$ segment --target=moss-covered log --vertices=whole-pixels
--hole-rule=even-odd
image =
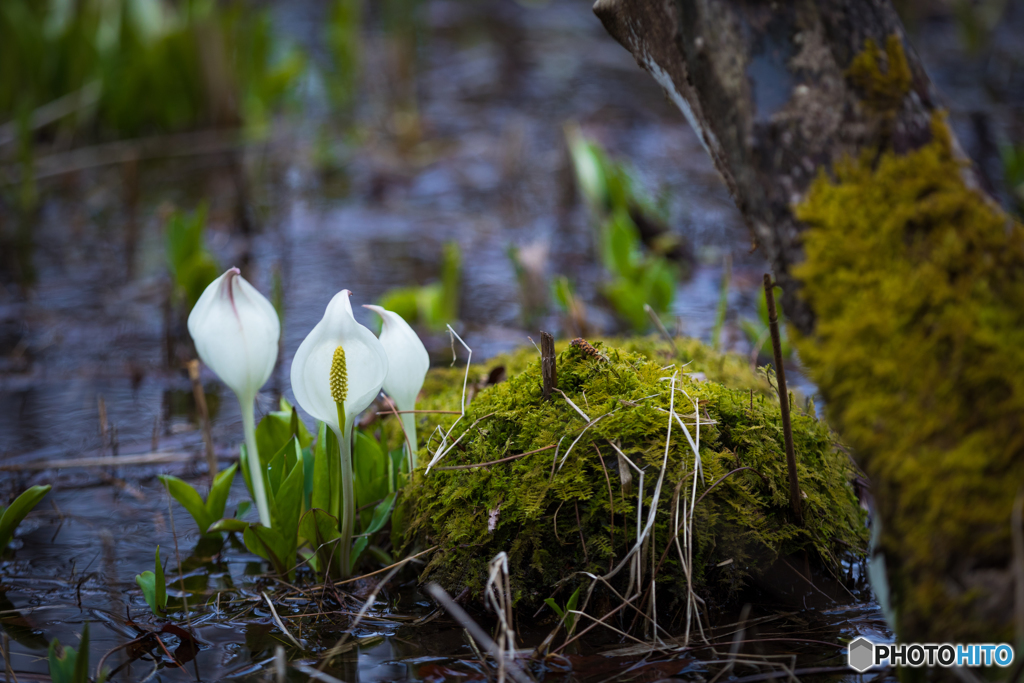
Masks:
[[[1014,600],[1011,566],[1011,510],[1024,476],[1024,229],[977,189],[976,177],[947,127],[931,87],[888,0],[800,0],[790,3],[754,3],[741,0],[598,0],[595,10],[607,28],[663,86],[701,137],[786,290],[787,313],[799,333],[799,351],[827,400],[829,418],[850,445],[873,485],[898,634],[903,641],[991,642],[1012,639]]]
[[[515,602],[533,606],[561,587],[590,582],[578,571],[605,576],[634,546],[653,505],[658,505],[653,530],[643,549],[640,565],[648,583],[652,564],[658,565],[659,605],[666,610],[685,596],[687,584],[676,547],[675,512],[693,509],[692,587],[706,600],[720,602],[782,557],[803,551],[839,574],[841,558],[864,552],[867,534],[862,512],[850,485],[852,466],[825,424],[803,411],[794,413],[794,432],[804,504],[805,525],[794,523],[788,497],[788,475],[778,400],[758,377],[735,357],[721,356],[696,343],[680,341],[683,357],[671,359],[664,344],[633,342],[644,354],[613,346],[558,345],[558,392],[544,401],[539,357],[532,348],[503,361],[514,371],[508,381],[486,388],[476,396],[446,442],[458,442],[425,476],[420,469],[411,488],[414,502],[404,512],[409,538],[440,546],[422,575],[455,592],[483,593],[488,563],[500,550],[508,553]],[[459,407],[462,379],[448,372],[430,401],[433,407]],[[641,579],[627,569],[612,580],[624,595]],[[694,453],[683,424],[699,447],[701,470],[694,493]],[[441,442],[435,435],[421,453],[420,462],[427,462]],[[732,377],[736,389],[702,377],[707,375]],[[673,424],[667,447],[670,405],[683,421]],[[456,418],[448,416],[435,422],[446,432]]]

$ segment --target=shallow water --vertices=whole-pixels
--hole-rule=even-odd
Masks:
[[[621,330],[595,297],[600,280],[587,213],[578,201],[567,201],[562,125],[576,119],[614,155],[629,161],[651,194],[665,194],[671,226],[688,241],[697,257],[691,274],[678,288],[669,326],[707,340],[713,332],[725,256],[733,263],[723,347],[749,353],[736,321],[753,314],[765,262],[751,248],[742,220],[696,138],[633,59],[608,37],[585,3],[565,1],[529,5],[504,4],[497,24],[475,3],[427,2],[417,82],[423,137],[408,148],[399,142],[387,117],[388,75],[369,74],[358,114],[359,140],[339,143],[333,168],[326,172],[312,154],[328,117],[312,83],[301,116],[283,120],[271,146],[251,151],[255,235],[233,230],[233,182],[222,157],[141,163],[137,245],[131,250],[117,169],[97,169],[53,182],[33,230],[35,284],[0,286],[0,467],[0,500],[31,484],[54,483],[56,488],[22,527],[16,552],[0,569],[0,616],[19,680],[41,680],[49,639],[74,644],[85,620],[92,624],[91,662],[135,637],[135,627],[156,628],[133,577],[152,566],[153,547],[159,543],[171,577],[183,562],[199,652],[192,658],[176,635],[164,634],[167,649],[183,648],[178,669],[152,638],[139,644],[149,661],[136,660],[114,680],[265,679],[277,644],[286,644],[292,662],[316,661],[286,643],[258,591],[282,589],[263,577],[261,564],[236,543],[224,556],[189,559],[201,538],[190,517],[169,500],[153,476],[164,471],[201,483],[205,465],[190,384],[180,367],[169,365],[163,308],[167,293],[160,215],[166,201],[189,209],[202,199],[211,200],[210,246],[223,267],[235,264],[265,293],[277,271],[285,288],[283,360],[259,401],[268,410],[287,389],[287,362],[334,292],[349,287],[356,303],[372,303],[388,288],[434,280],[444,242],[458,242],[464,263],[459,331],[479,360],[521,345],[542,328],[566,334],[556,313],[545,314],[529,328],[522,322],[520,292],[506,251],[510,244],[537,250],[546,275],[569,274],[591,310],[591,323],[602,334]],[[481,680],[488,676],[455,623],[441,613],[425,623],[435,609],[409,576],[387,590],[354,635],[361,645],[338,658],[326,671],[342,680]],[[795,655],[798,668],[842,666],[845,655],[836,645],[859,635],[892,638],[857,569],[855,592],[826,598],[806,585],[762,586],[744,597],[756,604],[750,620],[779,611],[794,613],[752,626],[741,654]],[[701,679],[713,675],[708,652],[606,657],[598,654],[616,641],[605,633],[534,674],[546,681]],[[156,451],[195,455],[176,465],[34,471],[23,466],[48,459]],[[203,376],[217,453],[227,462],[242,436],[235,398],[208,373]],[[939,25],[924,52],[940,85],[958,97],[977,87],[946,60],[949,31]],[[280,3],[276,23],[301,42],[312,44],[323,16],[317,3]],[[347,622],[282,614],[311,652],[334,644]],[[426,340],[436,362],[448,362],[448,339],[440,334]],[[387,44],[379,36],[367,43],[368,63],[386,62]],[[524,627],[524,646],[542,641],[551,624]],[[954,122],[967,140],[969,111],[954,109]],[[729,679],[766,670],[738,664]],[[811,395],[815,388],[794,372],[796,387]],[[126,661],[125,649],[106,660],[111,669]],[[246,496],[238,480],[228,510]],[[725,628],[719,635],[725,653],[733,637]],[[108,419],[100,428],[99,399]]]

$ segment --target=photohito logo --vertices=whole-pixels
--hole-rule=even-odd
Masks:
[[[935,644],[877,644],[863,637],[859,637],[848,644],[848,665],[858,672],[863,672],[873,667],[885,664],[896,666],[920,667],[924,666],[949,668],[954,666],[973,667],[992,666],[1007,667],[1011,665],[1014,659],[1014,650],[1009,644],[972,644],[968,645],[947,643]]]

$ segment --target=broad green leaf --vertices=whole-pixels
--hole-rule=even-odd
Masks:
[[[337,519],[320,509],[314,508],[307,511],[303,516],[300,522],[300,534],[312,547],[316,554],[317,561],[314,569],[321,574],[329,570],[333,575],[340,575],[340,559],[339,545],[336,541],[340,538]]]
[[[386,523],[392,511],[397,494],[397,492],[392,492],[385,497],[375,508],[372,518],[365,532],[360,536],[369,536],[380,530]]]
[[[354,572],[362,553],[366,548],[368,544],[368,539],[365,535],[361,537],[357,538],[353,544],[350,559],[350,565],[349,572],[350,574]]]
[[[51,489],[51,485],[35,486],[28,489],[16,498],[14,502],[5,510],[0,518],[0,555],[5,550],[12,539],[16,528],[27,515]]]
[[[202,533],[206,533],[206,529],[218,518],[210,515],[201,497],[191,485],[176,477],[168,475],[159,475],[159,479],[173,498],[181,504],[191,515]]]
[[[250,524],[238,518],[223,518],[213,523],[209,528],[207,532],[243,532]]]
[[[353,466],[355,481],[355,487],[356,507],[360,509],[381,499],[388,493],[388,456],[377,440],[361,430],[356,430],[353,457],[354,461]]]
[[[314,463],[314,473],[311,508],[318,508],[332,515],[331,500],[331,463],[327,456],[327,428],[326,423],[320,423],[317,440],[313,449]]]
[[[54,683],[73,683],[77,657],[77,652],[74,648],[66,647],[62,648],[58,640],[55,637],[50,644],[48,655],[50,677]]]
[[[275,572],[282,576],[287,576],[294,567],[294,537],[290,544],[278,530],[261,526],[257,524],[251,524],[244,530],[243,539],[247,549],[254,554],[270,562]],[[289,558],[289,549],[292,554]]]
[[[298,532],[298,525],[303,509],[304,489],[304,477],[301,460],[295,464],[275,495],[275,499],[278,517],[275,521],[276,526],[286,538],[291,538],[294,545]],[[297,445],[298,441],[292,441]]]
[[[270,462],[271,456],[280,451],[289,440],[294,436],[298,438],[300,445],[300,450],[309,446],[312,442],[312,436],[298,417],[295,409],[282,398],[281,411],[270,412],[262,418],[256,429],[256,440],[261,459],[265,464]]]
[[[240,447],[239,463],[240,467],[246,487],[249,492],[251,497],[254,497],[252,493],[252,484],[250,474],[250,469],[248,465],[248,456],[246,444],[241,444]]]
[[[403,287],[387,291],[378,301],[379,305],[398,314],[411,325],[419,323],[419,309],[417,299],[418,288],[412,287]]]
[[[290,415],[292,434],[298,438],[302,449],[309,448],[313,443],[313,437],[299,417],[296,409],[282,396],[280,399],[280,405],[281,411]]]
[[[238,463],[233,463],[230,467],[218,473],[215,478],[205,505],[206,510],[211,520],[216,520],[223,517],[227,501],[233,481],[234,476],[238,468]]]
[[[287,476],[295,465],[301,458],[301,451],[297,440],[292,436],[270,460],[266,468],[268,481],[270,486],[269,493],[276,493]]]
[[[252,507],[252,501],[244,500],[240,501],[236,507],[235,518],[241,520],[248,512]]]
[[[326,424],[321,423],[314,453],[314,480],[312,496],[312,507],[321,509],[336,518],[340,517],[341,505],[341,481],[339,444],[333,430],[327,428]]]
[[[637,230],[627,212],[623,209],[617,212],[607,223],[605,227],[606,234],[605,259],[608,270],[614,275],[627,278],[631,278],[635,271],[635,262],[639,241]]]
[[[48,655],[50,678],[55,683],[89,683],[89,622],[84,623],[79,648],[62,647],[56,638],[50,643]],[[102,672],[97,683],[101,683],[106,677],[106,673]]]
[[[302,460],[304,476],[304,508],[309,510],[312,506],[312,492],[314,483],[315,461],[314,453],[312,448],[303,448],[301,461]]]

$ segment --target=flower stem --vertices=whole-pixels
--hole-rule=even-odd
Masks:
[[[247,454],[247,458],[253,495],[260,519],[260,523],[267,528],[271,528],[271,520],[268,502],[264,484],[263,469],[256,442],[254,418],[254,403],[252,399],[245,400],[239,397]]]
[[[352,453],[352,441],[354,420],[347,420],[342,434],[338,434],[341,467],[342,505],[340,524],[341,568],[342,578],[348,578],[351,572],[351,553],[355,511]]]
[[[417,463],[417,440],[416,413],[405,412],[400,414],[401,423],[408,438],[409,446],[409,474],[416,470]]]

